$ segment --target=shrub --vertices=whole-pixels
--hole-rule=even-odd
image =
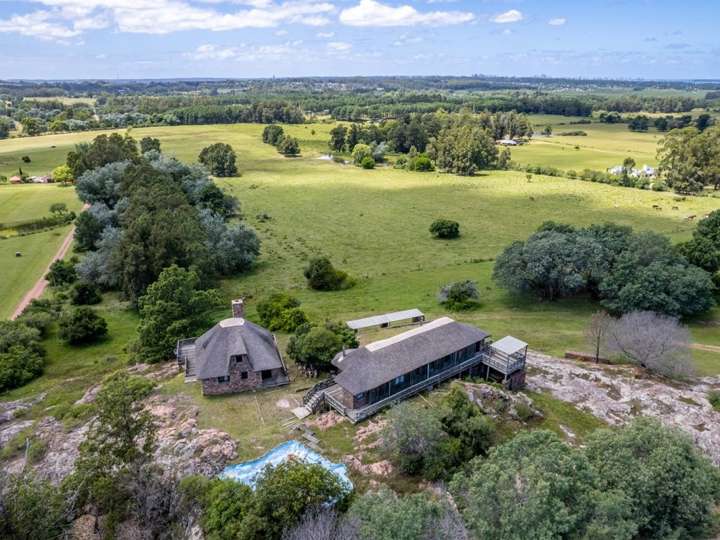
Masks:
[[[438,219],[432,223],[429,230],[435,238],[450,239],[459,237],[460,233],[460,226],[458,222],[445,219]]]
[[[30,156],[26,155],[25,155],[21,157],[21,160],[25,163],[30,163],[31,161],[31,160]]]
[[[220,177],[228,177],[237,176],[236,155],[234,151],[230,145],[222,143],[216,143],[203,149],[199,156],[199,162],[206,166],[212,175]]]
[[[300,303],[297,299],[285,293],[275,293],[265,300],[259,303],[257,307],[257,311],[262,324],[270,330],[275,331],[294,332],[299,327],[308,322],[307,317],[303,311],[299,309]]]
[[[89,307],[80,307],[72,310],[61,317],[59,324],[59,335],[60,339],[72,345],[91,343],[96,341],[106,336],[108,331],[106,321],[98,315]]]
[[[449,309],[455,311],[472,309],[478,306],[480,298],[479,290],[476,282],[471,280],[464,280],[446,285],[441,289],[438,298],[439,302]]]
[[[308,282],[308,285],[313,289],[323,291],[344,290],[352,287],[355,283],[353,279],[348,276],[346,272],[335,269],[330,260],[326,257],[318,257],[311,260],[304,271],[304,275]]]
[[[369,157],[372,158],[372,150],[369,145],[364,144],[360,143],[356,144],[352,151],[352,160],[355,165],[360,166],[365,158]]]
[[[85,281],[80,281],[73,286],[70,296],[72,305],[90,305],[100,303],[102,299],[99,287],[92,283]]]
[[[430,172],[435,170],[433,163],[429,156],[426,154],[420,154],[416,156],[411,158],[407,162],[407,170],[421,172]]]
[[[265,127],[263,131],[262,138],[263,142],[270,145],[277,146],[283,137],[284,133],[283,128],[278,125],[272,124]]]
[[[78,278],[75,268],[76,261],[56,260],[58,261],[53,262],[46,277],[50,285],[57,287],[75,282]]]
[[[296,156],[300,154],[300,148],[299,143],[297,138],[292,137],[285,135],[287,136],[283,136],[277,146],[278,152],[286,156]]]
[[[368,170],[376,168],[375,167],[375,161],[372,156],[368,156],[363,158],[360,164],[360,166],[364,169]]]
[[[710,390],[707,394],[707,398],[709,402],[715,410],[720,411],[720,390]]]

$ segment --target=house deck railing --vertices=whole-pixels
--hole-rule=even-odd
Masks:
[[[346,407],[338,400],[331,395],[331,392],[326,391],[325,396],[327,403],[354,423],[362,420],[374,414],[383,408],[392,404],[408,398],[420,392],[429,387],[444,381],[457,375],[483,362],[487,355],[482,352],[442,372],[436,374],[422,381],[400,391],[386,398],[365,407],[357,409],[353,409]]]
[[[497,370],[505,375],[509,375],[517,371],[524,369],[525,365],[525,358],[517,358],[510,356],[500,354],[496,352],[491,352],[483,359],[483,363],[493,369]]]

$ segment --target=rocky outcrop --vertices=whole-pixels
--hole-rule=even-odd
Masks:
[[[707,399],[708,390],[720,387],[720,377],[710,377],[691,384],[658,380],[635,368],[626,366],[609,366],[580,363],[532,352],[528,356],[528,389],[551,392],[556,398],[569,402],[612,425],[620,425],[639,415],[654,417],[665,424],[685,431],[715,464],[720,465],[720,412],[715,411]]]
[[[44,392],[32,398],[5,402],[0,402],[0,425],[7,423],[11,421],[24,411],[29,409],[33,406],[41,401],[47,396]]]
[[[542,418],[542,414],[533,404],[532,400],[525,394],[507,391],[501,388],[489,384],[460,382],[464,389],[469,399],[479,407],[483,413],[493,418],[509,418],[518,421],[527,421],[533,418]]]

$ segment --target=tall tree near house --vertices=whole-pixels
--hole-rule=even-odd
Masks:
[[[140,298],[139,304],[140,324],[138,328],[139,338],[139,356],[143,361],[157,362],[169,359],[178,340],[184,337],[205,329],[210,325],[210,312],[221,303],[217,290],[200,290],[200,280],[196,272],[173,265],[162,271],[157,281],[149,286],[145,295]]]
[[[599,363],[601,356],[601,349],[605,346],[611,326],[614,320],[606,311],[597,311],[591,318],[590,323],[585,332],[586,339],[593,349],[594,353],[595,362]]]

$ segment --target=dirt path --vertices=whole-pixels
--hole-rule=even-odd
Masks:
[[[690,349],[703,350],[701,351],[720,353],[720,346],[702,344],[696,343],[694,343],[690,345]]]
[[[76,226],[73,225],[45,270],[42,276],[25,295],[18,304],[11,317],[12,320],[16,319],[30,303],[31,301],[40,297],[43,293],[48,284],[45,276],[48,272],[52,263],[65,257],[72,243]],[[85,205],[81,211],[87,210],[88,205]]]

